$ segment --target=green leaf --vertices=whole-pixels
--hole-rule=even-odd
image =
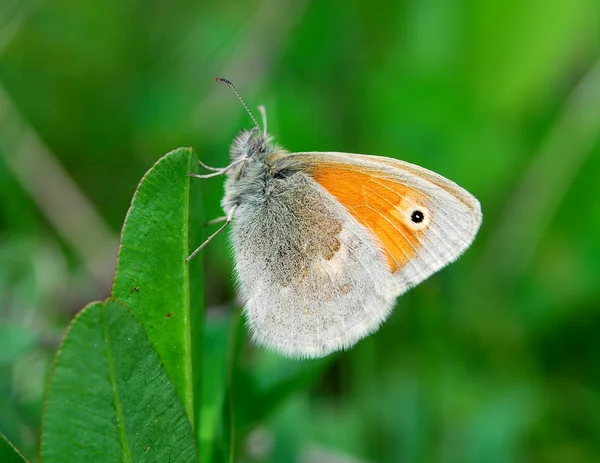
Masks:
[[[189,254],[188,243],[188,213],[190,205],[190,180],[189,175],[194,154],[190,148],[180,148],[165,155],[148,171],[139,184],[124,224],[112,294],[115,299],[122,301],[131,309],[140,321],[158,353],[181,398],[190,417],[194,416],[193,394],[192,355],[189,272],[186,259]],[[194,323],[195,335],[201,336],[203,310],[197,310],[200,319]],[[199,222],[200,216],[195,214],[191,218]],[[201,228],[197,222],[192,228]]]
[[[157,354],[141,326],[127,308],[117,301],[109,300],[88,305],[73,321],[59,351],[46,399],[41,445],[41,462],[153,462],[198,462],[191,426],[179,397]]]
[[[22,455],[2,433],[0,433],[0,461],[4,463],[26,463],[26,459]]]

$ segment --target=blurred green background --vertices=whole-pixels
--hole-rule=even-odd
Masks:
[[[473,246],[461,259],[399,299],[395,312],[379,331],[348,352],[334,356],[317,378],[299,387],[250,430],[239,461],[362,462],[600,462],[600,4],[599,0],[381,1],[156,1],[0,0],[0,430],[28,455],[35,459],[44,389],[54,354],[68,321],[85,304],[109,294],[120,228],[139,178],[161,155],[180,146],[193,146],[208,165],[226,165],[231,137],[252,123],[228,88],[213,82],[217,75],[233,80],[251,108],[266,105],[270,132],[290,151],[329,150],[379,154],[422,165],[459,183],[481,200],[485,221]],[[210,341],[227,331],[214,328],[234,302],[232,267],[226,237],[220,236],[205,253]],[[206,218],[220,216],[221,179],[203,181]],[[278,360],[246,346],[256,375],[277,375]]]

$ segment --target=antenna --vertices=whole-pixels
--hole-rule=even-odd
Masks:
[[[235,94],[249,115],[253,121],[256,127],[260,130],[260,127],[257,121],[253,115],[250,111],[248,107],[235,87],[230,81],[224,78],[218,77],[217,76],[216,81],[224,84],[228,86]]]

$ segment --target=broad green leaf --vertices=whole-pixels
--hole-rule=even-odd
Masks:
[[[73,321],[64,339],[56,361],[46,400],[41,445],[41,462],[55,462],[184,462],[198,461],[191,426],[176,390],[146,334],[129,310],[116,300],[89,304]]]
[[[148,171],[139,184],[124,224],[112,294],[115,299],[122,301],[131,309],[140,321],[158,353],[181,398],[190,417],[194,416],[193,399],[192,354],[189,273],[186,258],[189,254],[188,243],[188,218],[190,202],[190,178],[188,174],[191,170],[193,151],[187,148],[180,148],[165,155]],[[200,331],[202,323],[195,323],[195,329]],[[191,218],[199,221],[200,216],[194,214]],[[198,222],[193,228],[201,227]]]
[[[26,463],[25,458],[21,454],[7,439],[1,432],[0,434],[0,461],[4,463]]]

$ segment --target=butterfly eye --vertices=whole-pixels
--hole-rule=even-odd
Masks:
[[[291,175],[295,172],[289,169],[283,169],[275,172],[274,171],[273,178],[278,179],[285,179],[291,176]]]

